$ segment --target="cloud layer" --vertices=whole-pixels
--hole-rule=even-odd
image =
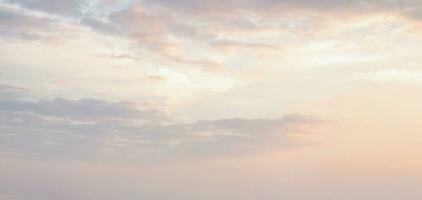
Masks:
[[[174,160],[239,155],[247,153],[254,153],[268,149],[281,149],[301,145],[301,141],[296,141],[291,137],[311,131],[319,122],[315,118],[299,115],[289,115],[279,119],[223,119],[208,121],[200,121],[193,123],[182,123],[173,121],[164,113],[158,110],[139,108],[138,104],[127,102],[115,103],[97,99],[80,99],[76,100],[61,98],[50,99],[37,97],[27,90],[11,86],[1,85],[0,90],[0,144],[2,153],[45,158],[83,158],[120,159],[137,162],[143,161],[148,162],[155,161]]]
[[[419,24],[421,3],[417,0],[403,1],[388,0],[372,1],[354,1],[332,0],[323,1],[305,0],[296,1],[290,0],[276,1],[272,0],[260,1],[251,0],[245,1],[232,0],[228,1],[192,1],[188,0],[170,1],[165,0],[155,1],[90,1],[68,0],[59,2],[48,0],[37,1],[17,0],[4,1],[4,8],[0,10],[0,28],[3,33],[24,38],[31,38],[51,35],[51,28],[57,32],[67,31],[65,28],[57,28],[59,23],[28,13],[35,12],[40,12],[54,18],[60,18],[73,26],[88,27],[98,34],[126,38],[134,42],[137,48],[148,50],[172,63],[206,69],[216,69],[229,66],[220,57],[227,53],[228,46],[233,52],[279,52],[281,47],[288,45],[291,39],[298,36],[326,36],[334,29],[333,24],[346,23],[353,19],[362,17],[362,10],[366,15],[397,16],[402,16]],[[8,9],[16,7],[25,10],[26,14],[21,11],[13,13]],[[204,51],[197,51],[193,56],[191,52],[193,47],[204,49]],[[14,27],[10,31],[7,27]]]

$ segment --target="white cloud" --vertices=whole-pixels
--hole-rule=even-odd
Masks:
[[[422,72],[417,70],[395,69],[384,69],[362,76],[365,78],[364,79],[376,81],[393,82],[399,82],[413,84],[422,84]]]

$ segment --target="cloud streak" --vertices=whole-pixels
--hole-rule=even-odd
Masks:
[[[183,123],[172,120],[162,111],[149,109],[143,109],[134,103],[125,102],[117,103],[96,99],[81,99],[77,100],[40,98],[28,91],[17,87],[2,85],[0,89],[0,150],[7,154],[17,154],[23,156],[34,156],[44,158],[73,158],[86,159],[95,157],[110,160],[122,160],[138,162],[167,161],[173,160],[218,157],[230,155],[239,155],[259,152],[268,149],[281,149],[301,145],[301,141],[296,141],[290,138],[296,134],[303,134],[303,130],[310,130],[320,122],[314,118],[300,115],[288,115],[279,119],[244,119],[240,118],[203,121],[191,123]],[[302,129],[306,126],[310,129]]]
[[[290,0],[277,1],[273,0],[258,1],[254,0],[241,1],[237,0],[221,1],[194,1],[186,0],[170,1],[166,0],[152,1],[127,1],[119,3],[111,1],[90,1],[68,0],[59,3],[48,0],[36,1],[20,0],[8,0],[6,4],[20,7],[28,11],[41,12],[54,16],[62,16],[70,26],[77,26],[82,29],[88,27],[96,34],[129,39],[136,47],[133,53],[134,58],[141,57],[142,53],[136,49],[145,49],[173,65],[186,66],[208,70],[212,70],[235,67],[238,63],[227,62],[227,53],[262,55],[281,55],[280,49],[290,45],[298,37],[307,38],[328,36],[334,34],[332,30],[338,28],[338,24],[349,23],[362,15],[360,11],[365,11],[365,15],[403,16],[416,22],[420,21],[421,4],[418,0],[402,1],[383,0],[379,1],[354,1],[332,0],[321,1],[305,0],[296,1]],[[66,31],[66,28],[59,28],[59,23],[32,15],[2,9],[0,15],[0,34],[29,39],[51,36],[53,32]],[[112,4],[117,8],[111,10]],[[195,51],[198,47],[202,51]],[[261,59],[257,55],[255,59]]]
[[[0,6],[0,35],[10,38],[26,39],[29,40],[38,39],[44,36],[52,28],[53,20],[45,18],[38,16],[32,16],[27,14],[14,11]]]

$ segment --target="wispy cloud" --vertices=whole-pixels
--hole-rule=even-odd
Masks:
[[[1,86],[0,97],[0,136],[1,150],[8,153],[49,158],[60,158],[69,157],[85,159],[94,156],[112,160],[122,158],[136,162],[143,162],[215,157],[259,152],[266,149],[285,148],[301,145],[301,141],[295,141],[289,137],[301,133],[297,126],[312,127],[319,124],[319,120],[311,117],[299,115],[289,115],[279,119],[222,119],[207,121],[200,121],[193,123],[182,123],[173,121],[164,113],[158,110],[146,109],[139,108],[138,104],[126,102],[115,103],[97,99],[50,99],[42,98],[32,95],[29,91],[11,86]]]

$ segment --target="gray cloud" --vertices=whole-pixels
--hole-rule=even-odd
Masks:
[[[155,118],[157,114],[151,112],[145,113],[137,109],[129,102],[112,103],[96,99],[81,99],[77,100],[61,99],[27,101],[15,101],[17,100],[3,101],[0,105],[0,109],[4,111],[15,112],[22,112],[29,111],[35,114],[64,118],[68,118],[78,120],[86,120],[109,119],[134,118],[140,118],[145,119],[151,117]]]
[[[8,0],[9,3],[15,3],[27,8],[32,9],[43,11],[49,13],[61,15],[72,16],[77,16],[82,14],[83,9],[87,6],[90,1],[78,0],[59,0],[61,1],[52,0]]]
[[[54,20],[44,18],[35,16],[31,16],[24,13],[20,13],[13,11],[0,7],[0,35],[11,38],[26,39],[38,39],[42,37],[51,30]]]
[[[227,11],[240,10],[249,10],[254,11],[265,10],[269,11],[274,8],[278,9],[283,8],[296,8],[318,10],[333,11],[333,9],[345,9],[358,11],[362,9],[374,9],[378,10],[383,9],[387,10],[398,9],[403,9],[419,5],[421,5],[421,2],[417,0],[399,1],[401,0],[380,0],[376,1],[366,0],[359,1],[339,0],[262,0],[238,0],[216,1],[206,1],[184,0],[173,1],[169,0],[146,0],[148,4],[175,9],[179,9],[185,11],[208,11],[213,12],[225,10]]]
[[[179,54],[177,56],[173,55],[171,49],[178,49],[183,47],[185,41],[207,46],[219,50],[236,49],[234,50],[257,49],[278,50],[269,42],[256,43],[248,41],[239,41],[233,40],[237,35],[245,33],[263,33],[268,30],[295,35],[299,33],[306,35],[311,33],[316,34],[325,27],[323,21],[328,19],[327,13],[334,17],[359,15],[363,12],[370,13],[379,12],[387,15],[391,13],[400,13],[413,19],[418,19],[421,2],[415,0],[405,1],[385,0],[375,1],[362,1],[328,0],[321,1],[307,0],[271,0],[259,1],[255,0],[201,1],[183,0],[173,1],[165,0],[151,1],[147,0],[133,4],[128,8],[110,14],[106,20],[98,20],[91,18],[84,18],[81,22],[96,31],[128,37],[137,42],[139,47],[145,47],[177,63],[208,68],[220,68],[223,64],[204,58],[193,58],[189,55]],[[310,15],[299,19],[294,19],[286,13],[296,10],[300,10]],[[180,38],[183,42],[176,43],[168,38]],[[230,39],[220,37],[228,35]],[[323,13],[323,15],[316,14]]]
[[[223,64],[204,58],[189,58],[184,55],[172,55],[171,50],[173,48],[178,48],[181,44],[175,43],[168,39],[172,36],[197,41],[202,40],[205,42],[211,39],[215,39],[216,35],[208,31],[201,31],[202,27],[198,27],[195,25],[186,24],[183,19],[171,16],[167,14],[151,12],[143,8],[139,5],[110,14],[107,19],[108,20],[103,21],[96,19],[87,17],[82,19],[80,23],[89,27],[95,31],[106,34],[122,36],[129,38],[137,43],[138,46],[146,48],[174,62],[186,65],[200,67],[207,69],[215,69],[220,68]]]
[[[0,100],[17,99],[30,96],[31,94],[31,92],[27,90],[26,89],[8,85],[0,85]]]
[[[6,2],[18,4],[26,8],[59,15],[70,16],[79,21],[81,25],[86,26],[99,33],[128,38],[136,43],[138,47],[147,49],[175,63],[209,69],[218,69],[225,65],[205,56],[194,56],[184,53],[175,53],[174,49],[181,49],[194,43],[205,47],[211,47],[223,53],[227,50],[248,50],[255,49],[278,50],[268,37],[264,42],[233,40],[237,35],[245,33],[264,33],[269,30],[295,35],[300,34],[319,33],[319,29],[324,29],[323,21],[328,19],[317,15],[311,15],[302,19],[292,19],[287,13],[291,10],[301,10],[305,13],[332,13],[334,17],[339,13],[349,13],[356,16],[362,12],[399,13],[412,19],[420,19],[421,2],[416,0],[402,1],[391,0],[367,1],[326,0],[322,1],[306,0],[271,0],[259,1],[255,0],[201,1],[184,0],[172,1],[166,0],[148,1],[134,1],[130,4],[120,5],[115,10],[108,7],[119,4],[108,1],[99,1],[95,3],[89,1],[71,0],[61,1],[43,0],[39,1],[19,0],[10,0]],[[0,10],[0,31],[2,35],[6,35],[29,39],[38,38],[52,33],[52,22],[38,17],[23,14]],[[221,38],[222,35],[229,35],[229,38]],[[174,38],[180,39],[175,42]]]
[[[30,0],[9,0],[8,3],[15,3],[30,9],[40,10],[49,13],[72,16],[77,19],[81,19],[81,23],[99,32],[129,37],[134,40],[138,41],[139,45],[160,52],[174,44],[167,40],[170,35],[205,43],[209,42],[212,47],[220,32],[247,31],[257,31],[268,28],[266,24],[253,22],[249,18],[245,17],[245,13],[253,14],[257,17],[276,22],[279,27],[270,26],[279,30],[288,29],[289,25],[284,22],[286,13],[290,10],[301,10],[310,12],[337,13],[349,13],[358,15],[364,12],[400,13],[413,19],[420,20],[422,3],[418,0],[398,1],[400,0],[359,1],[337,0],[266,0],[262,1],[254,0],[202,1],[182,0],[173,1],[167,0],[147,1],[137,1],[117,9],[104,9],[108,6],[117,4],[112,4],[108,1],[99,1],[95,3],[90,1],[72,0],[59,1],[47,0],[34,1]],[[99,20],[91,15],[97,12],[103,13],[104,20]],[[21,23],[8,20],[12,25]],[[170,58],[178,63],[177,59]],[[40,27],[35,23],[35,27]],[[233,43],[237,41],[229,41]]]
[[[112,24],[100,21],[99,20],[87,17],[88,18],[83,18],[81,21],[81,23],[87,26],[92,28],[92,29],[103,33],[110,34],[118,34],[120,30],[119,29],[118,27],[114,27]]]
[[[390,10],[399,9],[414,10],[411,8],[416,8],[422,5],[419,0],[409,0],[405,1],[397,0],[380,0],[376,1],[366,0],[359,1],[339,0],[230,0],[220,1],[222,0],[211,1],[199,0],[201,1],[191,0],[153,0],[137,1],[135,0],[134,3],[140,3],[146,6],[152,6],[155,8],[167,8],[176,11],[197,13],[198,14],[203,13],[207,14],[212,13],[217,14],[221,11],[250,10],[248,11],[268,11],[274,8],[278,9],[283,8],[297,8],[319,10],[330,11],[334,9],[343,9],[361,11],[361,9],[378,10]],[[8,0],[5,2],[15,3],[27,8],[39,10],[50,13],[66,15],[79,15],[91,6],[95,6],[100,7],[111,4],[112,1],[101,1],[96,4],[90,1],[74,0],[64,0],[60,1],[50,0],[39,0],[35,1],[31,0]],[[219,13],[223,14],[227,13]]]
[[[193,123],[181,123],[170,120],[166,114],[157,110],[139,108],[137,104],[126,102],[115,103],[96,99],[82,99],[78,100],[64,99],[49,99],[37,97],[26,90],[15,87],[2,85],[0,89],[0,151],[7,154],[17,154],[23,156],[34,156],[42,158],[70,158],[85,159],[92,158],[141,162],[188,159],[248,154],[275,148],[280,149],[300,145],[301,141],[292,140],[291,136],[299,133],[304,130],[297,127],[312,127],[319,123],[316,119],[307,116],[297,115],[289,115],[279,119],[224,119],[205,121],[200,121]]]
[[[137,109],[137,104],[133,102],[121,102],[115,103],[97,99],[81,99],[75,100],[62,98],[48,99],[43,99],[37,98],[35,94],[25,89],[7,85],[0,85],[0,110],[4,112],[16,113],[27,112],[37,115],[69,119],[75,120],[92,121],[108,119],[141,119],[149,121],[159,120],[167,118],[161,112],[154,110],[141,110]]]

